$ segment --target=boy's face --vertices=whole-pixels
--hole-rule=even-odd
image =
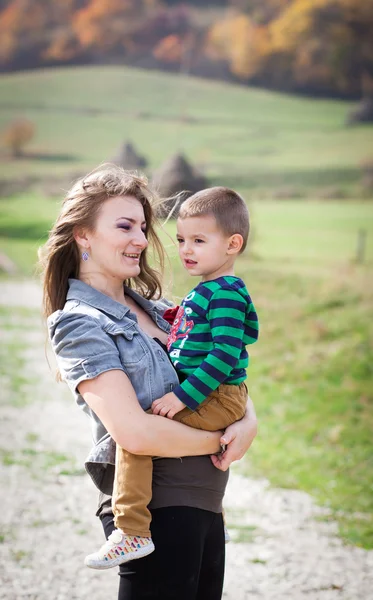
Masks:
[[[220,276],[233,274],[233,266],[235,255],[229,252],[231,237],[225,234],[218,228],[215,217],[211,215],[191,217],[177,220],[177,238],[179,249],[179,255],[184,266],[190,275],[202,277],[202,281],[214,279]]]

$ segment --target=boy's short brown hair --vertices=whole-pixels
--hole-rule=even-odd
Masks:
[[[217,186],[205,189],[196,193],[190,197],[180,206],[179,217],[181,219],[200,216],[211,215],[215,217],[217,224],[224,234],[230,236],[237,233],[241,235],[243,239],[243,244],[240,252],[244,251],[246,247],[250,229],[249,212],[245,202],[239,194],[229,188]]]

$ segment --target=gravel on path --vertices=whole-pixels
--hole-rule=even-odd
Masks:
[[[84,555],[102,544],[102,531],[95,515],[97,492],[82,468],[90,443],[89,425],[85,416],[76,407],[66,386],[55,382],[45,359],[45,331],[33,329],[25,331],[25,355],[31,382],[29,402],[22,406],[14,406],[1,400],[0,450],[1,464],[0,476],[1,498],[0,531],[0,600],[107,600],[116,597],[118,581],[116,570],[97,572],[83,566]],[[225,503],[232,540],[227,546],[227,563],[223,600],[303,600],[373,600],[373,552],[345,545],[338,537],[336,523],[328,521],[326,510],[317,506],[308,494],[298,491],[271,488],[267,479],[254,480],[239,475],[239,467],[233,467],[229,483]],[[40,309],[41,289],[32,282],[0,282],[0,304]]]

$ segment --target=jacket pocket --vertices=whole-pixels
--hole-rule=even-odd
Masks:
[[[125,368],[131,365],[140,365],[147,357],[147,349],[145,344],[136,328],[135,324],[125,325],[121,326],[114,323],[110,323],[105,326],[105,330],[110,336],[114,338],[116,344],[119,352],[121,362]]]

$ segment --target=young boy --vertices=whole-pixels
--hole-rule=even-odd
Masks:
[[[246,345],[254,343],[258,337],[258,321],[254,306],[243,281],[234,275],[235,260],[245,249],[249,233],[249,216],[245,201],[235,192],[225,187],[215,187],[198,192],[182,204],[177,222],[177,236],[180,257],[185,268],[193,276],[201,277],[200,283],[185,297],[177,311],[168,340],[169,355],[179,376],[180,384],[171,392],[152,402],[152,412],[181,422],[195,428],[213,431],[223,429],[244,416],[247,402],[246,371],[249,361]],[[117,528],[98,552],[86,557],[86,565],[98,569],[105,569],[148,554],[154,550],[149,531],[150,514],[147,508],[151,486],[151,457],[134,457],[124,450],[117,447],[116,475],[113,498],[113,508]],[[129,478],[133,459],[136,463]],[[135,488],[138,497],[133,500]]]

